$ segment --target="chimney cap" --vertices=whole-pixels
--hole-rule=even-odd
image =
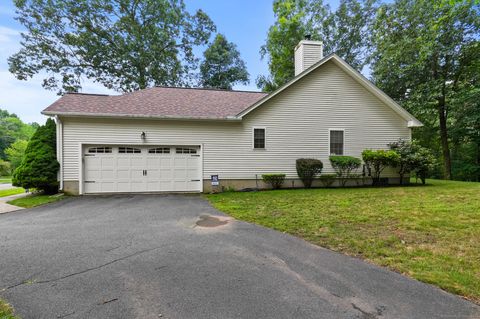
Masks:
[[[307,40],[311,40],[312,36],[311,34],[305,34],[304,39]]]

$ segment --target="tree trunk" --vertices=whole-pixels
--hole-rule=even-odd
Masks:
[[[444,179],[451,180],[451,161],[449,145],[448,139],[447,122],[447,118],[445,104],[445,98],[444,96],[439,99],[438,104],[439,123],[440,129],[440,134],[442,149],[443,156],[444,172]]]

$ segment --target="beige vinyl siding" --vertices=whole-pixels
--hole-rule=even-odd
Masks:
[[[388,143],[401,138],[410,139],[410,131],[405,120],[375,97],[332,62],[330,61],[244,117],[242,122],[220,122],[157,120],[64,118],[64,180],[79,180],[79,144],[143,144],[140,135],[143,130],[147,134],[146,143],[164,145],[186,144],[203,146],[203,175],[206,180],[213,174],[218,174],[221,179],[253,179],[257,175],[277,172],[286,173],[288,178],[296,178],[295,159],[302,157],[320,158],[324,163],[324,172],[332,172],[328,161],[329,141],[329,129],[345,129],[344,154],[360,157],[363,149],[386,149]],[[266,127],[266,150],[253,149],[252,141],[253,127]],[[396,176],[391,172],[386,172],[385,176]]]

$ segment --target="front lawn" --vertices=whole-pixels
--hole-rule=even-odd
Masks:
[[[10,184],[11,182],[11,177],[7,176],[0,176],[0,184]]]
[[[30,208],[50,203],[55,202],[61,200],[65,198],[65,196],[57,194],[58,195],[55,195],[33,194],[35,195],[32,195],[16,199],[13,200],[6,203],[13,205],[26,208]]]
[[[251,192],[231,192],[207,195],[211,203],[217,208],[238,219],[258,224],[297,236],[324,247],[347,254],[360,257],[378,265],[384,266],[422,281],[436,285],[446,290],[480,303],[480,183],[455,182],[428,180],[428,186],[418,186],[376,188],[304,189]]]
[[[6,189],[0,190],[0,197],[4,197],[19,194],[23,193],[26,191],[22,188],[9,188],[11,189]]]

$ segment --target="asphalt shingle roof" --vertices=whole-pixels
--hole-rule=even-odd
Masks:
[[[223,119],[235,116],[268,94],[257,92],[235,91],[208,89],[162,87],[155,87],[119,95],[104,95],[73,93],[66,94],[41,112],[47,115],[64,115],[119,116],[173,118]]]

